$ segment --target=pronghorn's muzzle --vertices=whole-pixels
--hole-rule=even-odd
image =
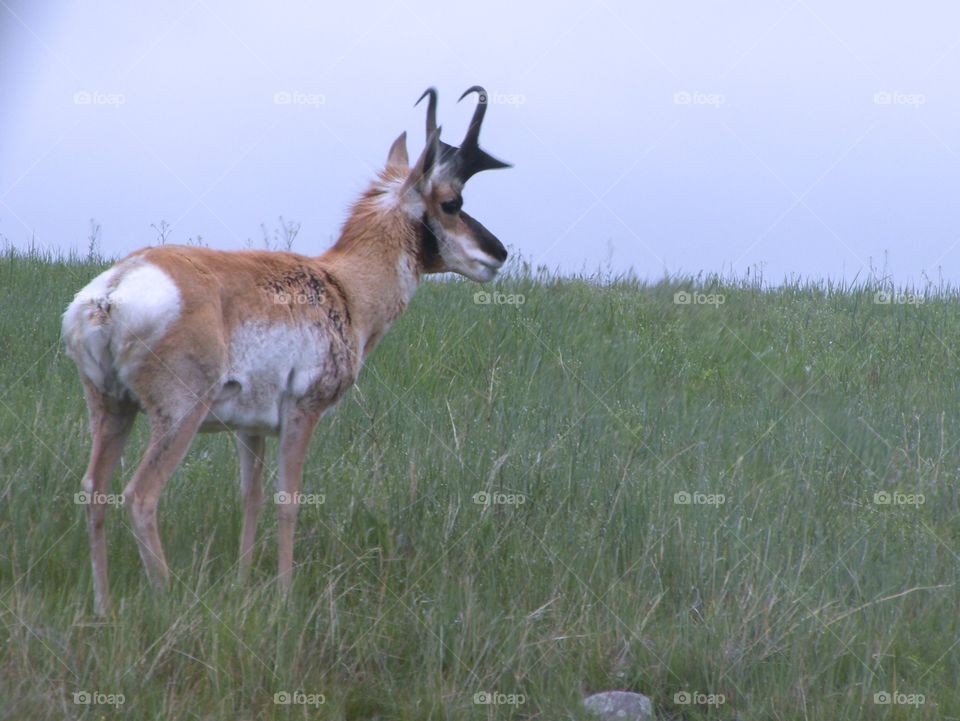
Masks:
[[[485,254],[489,256],[496,261],[496,264],[489,266],[493,269],[500,268],[507,258],[508,254],[506,249],[496,236],[489,231],[479,222],[466,213],[461,211],[461,216],[474,238],[480,250]]]

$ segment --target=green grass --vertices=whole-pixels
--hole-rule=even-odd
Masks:
[[[297,534],[295,587],[286,600],[274,588],[276,522],[269,505],[261,523],[252,583],[235,584],[240,517],[236,461],[228,434],[202,435],[165,490],[160,507],[161,532],[174,579],[167,594],[156,597],[146,582],[124,510],[110,509],[107,524],[114,615],[105,623],[95,619],[83,509],[72,502],[87,460],[89,438],[79,380],[58,339],[60,315],[69,300],[104,264],[6,253],[0,265],[0,719],[390,719],[579,718],[582,695],[604,689],[630,689],[652,696],[660,719],[943,719],[960,717],[960,524],[958,514],[960,459],[960,310],[950,289],[917,304],[875,304],[876,287],[839,288],[799,281],[770,291],[745,282],[636,282],[554,278],[518,267],[495,288],[525,296],[523,305],[477,305],[475,284],[453,281],[427,283],[376,352],[340,408],[320,425],[308,458],[304,492],[325,494],[325,504],[302,508]],[[111,491],[120,492],[145,445],[142,418]],[[724,295],[723,305],[676,305],[674,292],[695,289]],[[874,694],[886,691],[924,695],[920,706],[874,704]],[[123,706],[74,704],[78,691],[124,695]],[[324,694],[322,706],[276,705],[274,693]],[[522,705],[476,705],[473,695],[483,691],[522,695]],[[921,505],[876,504],[880,491],[923,494]],[[724,695],[721,706],[674,703],[684,691]],[[522,504],[477,505],[479,492],[522,494]],[[676,504],[681,492],[724,495],[723,504]]]

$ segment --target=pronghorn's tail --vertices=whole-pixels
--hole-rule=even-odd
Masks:
[[[100,390],[106,392],[111,378],[115,376],[115,367],[111,346],[114,325],[112,321],[110,295],[118,268],[111,268],[97,277],[77,293],[63,315],[62,326],[62,336],[68,355],[75,361],[82,376]]]

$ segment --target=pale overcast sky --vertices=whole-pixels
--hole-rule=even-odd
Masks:
[[[14,244],[83,250],[91,217],[102,225],[102,252],[119,256],[156,240],[150,224],[171,223],[171,243],[198,237],[217,249],[262,245],[261,222],[274,229],[280,216],[303,225],[293,249],[316,255],[332,243],[349,204],[381,164],[394,137],[407,129],[413,155],[422,147],[423,109],[412,104],[429,84],[439,87],[444,140],[459,144],[474,104],[454,102],[465,88],[479,82],[492,93],[481,145],[516,168],[480,174],[466,187],[465,207],[499,236],[513,253],[566,272],[608,264],[653,279],[666,273],[738,272],[763,263],[768,281],[792,275],[851,279],[885,263],[897,282],[919,282],[925,274],[960,282],[960,10],[954,2],[781,1],[644,3],[634,2],[482,2],[235,3],[218,0],[170,0],[160,5],[114,0],[78,3],[0,0],[0,232]]]

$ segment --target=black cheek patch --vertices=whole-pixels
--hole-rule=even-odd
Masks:
[[[508,255],[507,251],[501,242],[489,231],[480,223],[466,213],[461,211],[460,215],[468,229],[473,236],[481,250],[497,260],[501,262],[505,261]]]
[[[439,257],[439,247],[438,240],[431,227],[428,216],[425,213],[419,224],[419,241],[422,267],[429,270],[435,266]]]

